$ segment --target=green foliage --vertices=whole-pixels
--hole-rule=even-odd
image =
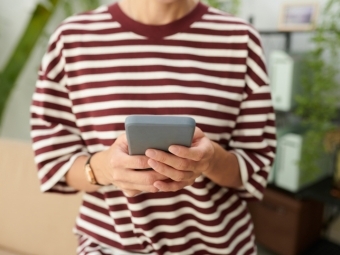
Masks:
[[[296,114],[301,117],[303,125],[307,128],[302,156],[300,163],[300,167],[302,171],[312,176],[317,172],[320,165],[319,159],[321,155],[325,154],[323,142],[326,133],[334,128],[332,121],[336,114],[337,108],[339,84],[337,76],[339,72],[340,28],[340,0],[329,0],[322,15],[322,22],[316,29],[315,34],[312,39],[316,47],[306,56],[301,83],[302,83],[302,94],[296,97],[297,106],[296,110]]]
[[[0,74],[0,125],[6,105],[6,104],[15,86],[16,82],[28,59],[34,47],[39,39],[44,33],[44,28],[59,4],[61,4],[65,11],[65,15],[69,16],[75,13],[77,11],[85,11],[93,9],[100,5],[100,0],[47,0],[39,4],[38,4],[30,19],[24,32],[12,54],[3,70]]]
[[[100,5],[100,1],[98,0],[84,0],[82,1],[83,9],[86,10],[92,10],[96,8]]]
[[[80,11],[81,12],[95,9],[96,8],[100,5],[100,0],[72,0],[74,1],[66,0],[60,0],[60,3],[62,6],[66,15],[66,16],[70,16]]]
[[[227,12],[236,16],[239,11],[241,0],[203,0],[205,3],[213,7]]]
[[[53,12],[59,0],[49,0],[50,9],[43,5],[38,4],[19,42],[12,54],[9,60],[0,74],[0,124],[2,119],[2,118],[7,101],[18,77],[22,70],[30,54],[44,29],[45,25],[49,19]]]

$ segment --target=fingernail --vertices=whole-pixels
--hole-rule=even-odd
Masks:
[[[151,168],[155,168],[156,166],[156,162],[154,160],[150,159],[148,160],[148,164]]]
[[[155,187],[160,191],[161,191],[161,184],[160,186],[159,182],[156,182],[152,185]]]
[[[154,157],[155,155],[155,151],[153,150],[149,150],[151,149],[147,150],[145,154],[146,154],[146,156],[150,157]]]
[[[170,152],[174,154],[176,153],[176,147],[175,146],[171,146],[168,148],[169,152]]]

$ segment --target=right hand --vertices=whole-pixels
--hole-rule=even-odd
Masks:
[[[91,160],[91,166],[94,172],[97,182],[104,185],[113,185],[124,192],[125,195],[131,197],[144,192],[150,192],[154,193],[159,191],[153,184],[157,181],[163,181],[169,178],[153,170],[142,170],[150,168],[148,164],[148,157],[141,155],[136,155],[132,156],[128,154],[128,145],[125,133],[118,137],[114,143],[107,150],[94,154]]]

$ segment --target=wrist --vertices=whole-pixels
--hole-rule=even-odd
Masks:
[[[219,159],[217,155],[216,155],[218,150],[217,146],[219,146],[218,144],[212,141],[210,141],[212,146],[212,152],[207,169],[203,172],[201,173],[204,175],[208,177],[216,168],[217,162]]]
[[[215,152],[213,158],[213,165],[209,172],[205,175],[210,179],[221,186],[233,188],[238,188],[242,186],[242,182],[240,170],[239,165],[237,158],[235,154],[225,149],[218,144],[213,141]]]
[[[85,171],[89,182],[94,185],[101,186],[109,185],[110,184],[106,179],[102,171],[101,172],[102,167],[100,164],[101,160],[100,162],[101,151],[90,156],[87,160],[87,161],[85,165]]]

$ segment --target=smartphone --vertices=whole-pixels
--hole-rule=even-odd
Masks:
[[[168,151],[169,146],[174,145],[180,145],[190,147],[192,142],[193,136],[195,129],[196,123],[194,119],[190,117],[180,116],[156,115],[129,115],[125,121],[125,127],[128,143],[129,155],[144,155],[146,150],[150,148],[166,151]]]

